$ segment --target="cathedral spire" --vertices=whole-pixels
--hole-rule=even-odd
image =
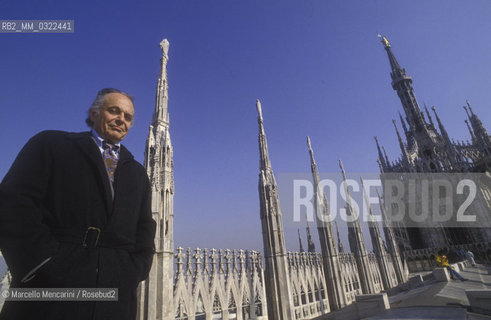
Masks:
[[[430,113],[425,103],[424,105],[425,111],[427,115],[428,120],[431,126],[434,127],[434,124]],[[433,105],[432,110],[434,107]]]
[[[388,39],[379,35],[386,51],[388,56],[391,68],[392,87],[397,93],[401,101],[406,114],[406,118],[412,131],[417,132],[421,132],[427,135],[427,126],[424,120],[423,116],[416,99],[412,85],[412,78],[408,75],[406,73],[405,69],[400,67],[400,66],[391,50],[391,46]]]
[[[474,146],[479,150],[483,158],[475,164],[477,170],[482,172],[491,170],[491,138],[488,133],[482,122],[477,115],[473,111],[469,101],[466,101],[468,107],[471,113],[469,120],[472,130],[474,134],[475,141],[473,141]]]
[[[478,116],[473,111],[469,101],[466,101],[468,107],[471,113],[470,117],[469,117],[472,128],[477,140],[481,143],[482,143],[484,147],[488,147],[490,141],[489,140],[489,136],[486,129],[485,128]]]
[[[157,224],[155,240],[155,250],[154,261],[148,278],[139,287],[140,303],[138,307],[138,320],[157,319],[169,320],[173,318],[173,268],[174,264],[173,219],[174,180],[173,173],[173,149],[169,129],[169,117],[167,105],[168,97],[168,91],[166,67],[168,56],[169,42],[165,39],[159,44],[162,51],[160,75],[157,82],[155,108],[146,143],[145,156],[145,166],[150,180],[152,193],[151,202],[152,216]]]
[[[378,157],[379,163],[384,170],[389,165],[386,162],[377,138],[378,137],[374,136],[374,139],[376,143],[378,153]]]
[[[258,98],[256,101],[256,107],[258,115],[259,135],[260,160],[260,170],[271,170],[271,164],[269,158],[268,147],[263,124],[263,120],[261,104]]]
[[[399,64],[392,52],[391,50],[391,46],[387,38],[379,34],[378,37],[381,38],[381,41],[388,54],[389,61],[391,68],[392,72],[395,75],[401,71],[402,71],[402,69]]]
[[[339,159],[339,165],[342,173],[345,193],[346,197],[346,207],[345,205],[348,230],[348,234],[350,249],[355,258],[360,278],[362,290],[364,294],[369,294],[375,292],[373,275],[370,271],[368,256],[362,231],[359,218],[359,212],[355,212],[355,210],[349,190],[347,178],[342,161]]]
[[[309,137],[307,137],[307,142],[311,163],[311,168],[314,185],[314,203],[316,222],[321,249],[324,272],[328,291],[329,303],[332,310],[336,310],[346,305],[346,297],[343,284],[339,280],[341,276],[341,268],[332,225],[332,217],[329,211],[329,205],[327,199],[320,186],[320,177]]]
[[[447,147],[449,158],[448,160],[450,164],[451,164],[453,168],[457,168],[462,161],[459,157],[454,144],[451,140],[447,132],[438,115],[434,106],[432,106],[432,109],[439,127],[440,132]]]
[[[293,319],[293,308],[291,298],[291,290],[288,270],[287,253],[285,244],[282,217],[279,201],[278,189],[269,158],[266,136],[264,129],[261,105],[258,99],[256,105],[258,114],[259,136],[258,134],[260,157],[259,189],[260,209],[260,214],[263,238],[263,242],[265,263],[265,286],[267,298],[268,318],[272,320]]]
[[[433,105],[432,108],[432,109],[434,113],[436,121],[437,121],[439,128],[440,132],[448,146],[452,146],[452,143],[445,128],[440,119],[436,111],[436,109]]]

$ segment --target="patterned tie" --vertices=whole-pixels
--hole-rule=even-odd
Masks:
[[[112,184],[114,181],[114,173],[116,169],[118,161],[118,156],[117,158],[116,151],[117,151],[119,147],[109,143],[105,141],[103,141],[102,146],[104,150],[103,155],[104,162],[111,182]]]

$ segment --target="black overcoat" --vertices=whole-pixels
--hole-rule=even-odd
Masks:
[[[0,319],[26,320],[33,319],[119,319],[136,319],[136,290],[138,283],[147,277],[151,266],[154,250],[155,223],[151,213],[150,184],[145,170],[123,145],[120,150],[120,157],[115,174],[112,193],[110,183],[99,148],[92,139],[90,132],[72,133],[57,131],[43,131],[32,138],[21,151],[0,186],[0,247],[13,278],[11,287],[44,288],[118,288],[119,298],[117,302],[88,301],[22,302],[5,301]],[[36,272],[36,276],[25,284],[19,280],[48,257],[53,257]],[[87,233],[88,227],[101,228],[101,234],[94,228]]]

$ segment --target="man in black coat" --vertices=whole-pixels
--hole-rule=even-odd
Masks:
[[[125,138],[133,122],[134,110],[132,97],[116,89],[104,89],[99,92],[89,111],[87,122],[92,128],[92,132],[74,133],[55,131],[44,131],[31,138],[21,151],[0,186],[0,247],[12,276],[11,288],[118,288],[118,301],[6,301],[0,315],[0,319],[26,320],[33,319],[136,319],[136,290],[138,283],[147,277],[151,266],[154,250],[155,223],[151,213],[150,186],[146,171],[120,142]]]

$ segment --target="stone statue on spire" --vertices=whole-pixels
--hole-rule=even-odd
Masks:
[[[391,47],[389,42],[387,38],[379,34],[378,33],[378,37],[381,38],[381,41],[386,48]]]
[[[169,43],[167,39],[163,39],[160,43],[160,47],[162,51],[163,56],[168,57]]]

